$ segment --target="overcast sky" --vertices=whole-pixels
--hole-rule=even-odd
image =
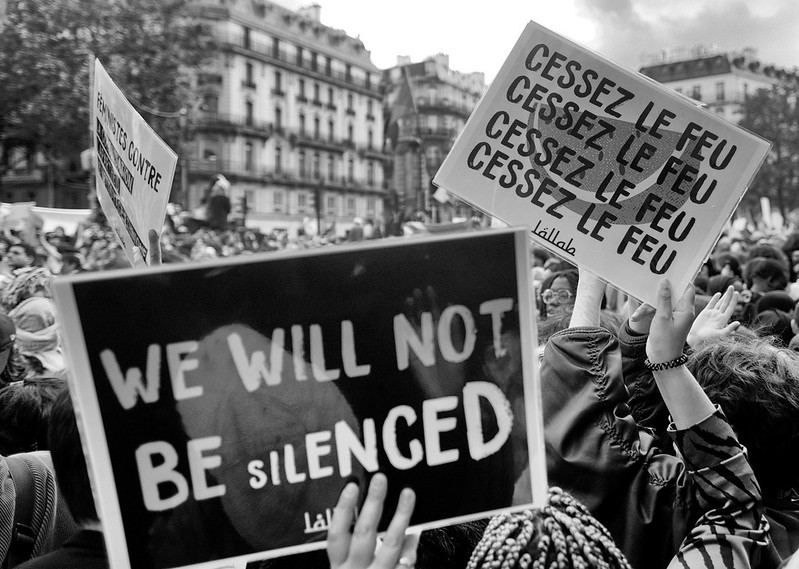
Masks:
[[[324,24],[343,29],[353,36],[360,36],[378,68],[386,68],[395,65],[397,55],[410,55],[414,62],[439,52],[449,53],[451,67],[459,71],[483,71],[489,81],[493,78],[527,22],[532,19],[628,68],[637,69],[645,62],[644,56],[666,49],[689,48],[700,44],[730,51],[751,47],[756,48],[761,61],[789,68],[799,65],[799,0],[483,0],[315,0],[322,8],[321,19]],[[314,0],[278,0],[283,5],[295,9]]]

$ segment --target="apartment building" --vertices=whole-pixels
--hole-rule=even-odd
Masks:
[[[467,205],[439,192],[431,184],[432,179],[486,88],[485,77],[481,72],[465,73],[450,69],[448,54],[439,54],[413,64],[408,57],[399,57],[397,65],[383,72],[384,100],[387,124],[386,139],[388,143],[386,149],[392,157],[387,168],[392,205],[407,219],[423,211],[430,221],[445,222],[454,218],[471,216],[472,210]]]
[[[323,232],[335,231],[342,236],[357,217],[382,222],[385,191],[384,168],[386,156],[382,151],[383,121],[379,73],[361,40],[321,23],[318,4],[296,12],[266,0],[201,0],[195,4],[199,16],[213,21],[222,48],[215,65],[197,76],[202,99],[192,117],[193,151],[188,163],[189,207],[197,207],[213,175],[222,174],[231,181],[231,198],[239,215],[245,214],[247,224],[266,230],[284,230],[294,235],[299,229]]]
[[[799,80],[798,72],[764,64],[757,59],[755,50],[749,49],[733,53],[717,53],[710,50],[696,48],[691,51],[682,51],[664,54],[659,61],[654,61],[640,69],[641,73],[695,100],[703,103],[710,110],[732,122],[737,122],[741,119],[742,105],[747,96],[753,94],[760,89],[770,89],[779,82]]]

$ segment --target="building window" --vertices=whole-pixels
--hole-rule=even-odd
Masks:
[[[305,177],[306,169],[306,157],[305,150],[300,150],[298,154],[299,162],[299,173],[300,177]]]
[[[218,96],[215,94],[206,94],[203,98],[202,110],[206,112],[213,113],[217,113],[219,104],[218,100]]]
[[[275,86],[274,89],[276,94],[281,94],[282,92],[282,73],[279,71],[275,71],[274,76],[274,82]]]
[[[328,195],[326,199],[326,203],[327,213],[330,215],[336,215],[337,213],[336,208],[337,210],[336,203],[336,196],[332,195]]]
[[[321,167],[320,162],[321,160],[319,152],[314,152],[313,157],[313,175],[314,179],[321,179]]]
[[[352,124],[348,124],[347,136],[347,140],[349,143],[353,143],[354,139],[354,128]]]
[[[253,152],[254,154],[253,144],[247,141],[244,148],[244,161],[245,171],[252,172],[254,168],[254,159]]]
[[[725,99],[725,86],[724,82],[717,82],[716,85],[716,100],[719,101],[724,101]]]
[[[335,127],[334,122],[331,118],[328,122],[328,129],[329,141],[332,142],[335,140]]]
[[[297,195],[298,207],[300,213],[301,213],[305,212],[307,205],[307,194],[306,194],[302,192]]]
[[[347,180],[350,182],[354,181],[354,162],[353,158],[349,158],[348,161],[348,165]]]
[[[280,42],[279,38],[275,37],[274,36],[272,43],[272,45],[273,57],[278,58],[279,58],[280,54]]]
[[[352,81],[352,67],[350,64],[346,64],[345,71],[345,79],[348,83]]]
[[[333,108],[334,108],[334,89],[329,87],[327,90],[328,100],[328,108],[332,109]]]
[[[315,52],[311,52],[311,68],[314,72],[318,71],[318,54]]]
[[[371,74],[367,72],[365,76],[365,87],[368,89],[372,88],[371,87]]]
[[[347,97],[347,112],[350,113],[354,113],[354,106],[353,108],[354,101],[353,94],[348,92]]]
[[[692,92],[691,96],[696,100],[700,101],[702,100],[701,89],[701,85],[694,85],[692,88]]]
[[[366,201],[366,204],[367,216],[372,217],[375,215],[376,199],[373,197],[368,197]]]
[[[354,216],[356,213],[356,201],[354,197],[347,197],[346,202],[346,208],[348,216]]]
[[[375,182],[375,170],[373,161],[369,160],[367,163],[367,184],[370,186],[374,186]]]
[[[318,83],[314,83],[313,96],[313,102],[316,104],[321,104],[320,95],[320,87]]]
[[[278,132],[282,131],[282,111],[280,107],[276,107],[275,110],[275,128]]]
[[[367,103],[367,119],[369,120],[373,120],[374,118],[373,105],[373,100],[368,98]]]
[[[245,124],[248,126],[252,126],[254,117],[254,104],[250,101],[245,101]]]
[[[327,177],[328,181],[333,181],[335,177],[335,158],[333,154],[329,154],[327,164],[328,165],[327,172]]]
[[[314,120],[314,130],[313,134],[315,139],[317,139],[317,140],[321,138],[320,131],[320,121],[319,117],[315,117]]]
[[[325,74],[329,76],[332,75],[332,61],[331,57],[327,56],[326,58],[325,67]]]
[[[245,86],[250,88],[254,87],[254,71],[253,64],[249,62],[245,62]]]
[[[373,133],[372,129],[368,129],[368,137],[367,141],[368,147],[369,150],[373,150]]]
[[[306,99],[305,98],[305,83],[304,79],[299,79],[299,98],[302,100]]]
[[[282,148],[280,145],[276,145],[275,150],[275,172],[279,174],[282,173]]]
[[[284,199],[284,195],[282,191],[275,191],[273,194],[273,204],[275,212],[279,212],[283,211]]]
[[[243,27],[243,47],[246,49],[251,49],[251,31],[248,27]]]
[[[303,48],[298,46],[297,49],[296,63],[298,66],[302,66],[303,62]]]
[[[299,133],[301,136],[305,136],[306,132],[306,119],[304,114],[300,112],[299,119]]]

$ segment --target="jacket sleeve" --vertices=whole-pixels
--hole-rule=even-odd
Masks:
[[[721,412],[685,431],[675,432],[675,441],[686,465],[687,475],[700,516],[682,543],[678,552],[668,569],[739,569],[757,566],[767,547],[768,524],[765,520],[760,489],[743,448]]]
[[[667,410],[655,383],[652,373],[645,367],[647,334],[637,334],[631,330],[626,321],[619,329],[619,342],[622,361],[622,375],[629,394],[628,404],[632,415],[639,427],[647,429],[654,435],[657,442],[667,439],[666,431],[669,423]]]
[[[569,328],[553,335],[545,348],[541,372],[548,483],[564,488],[581,501],[608,530],[633,567],[664,568],[673,557],[684,534],[682,529],[673,525],[677,481],[683,470],[682,462],[672,454],[663,453],[653,445],[653,437],[637,426],[627,407],[627,391],[621,376],[621,358],[616,337],[605,328]]]

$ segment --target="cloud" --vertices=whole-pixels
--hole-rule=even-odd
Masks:
[[[796,30],[799,25],[799,3],[794,0],[762,0],[755,5],[745,0],[672,0],[668,3],[647,1],[617,0],[578,0],[576,6],[579,12],[594,21],[597,32],[590,46],[607,57],[627,67],[636,69],[644,63],[644,55],[680,47],[691,48],[699,45],[714,46],[723,51],[738,51],[746,47],[755,47],[762,61],[786,67],[799,66],[799,41]]]

